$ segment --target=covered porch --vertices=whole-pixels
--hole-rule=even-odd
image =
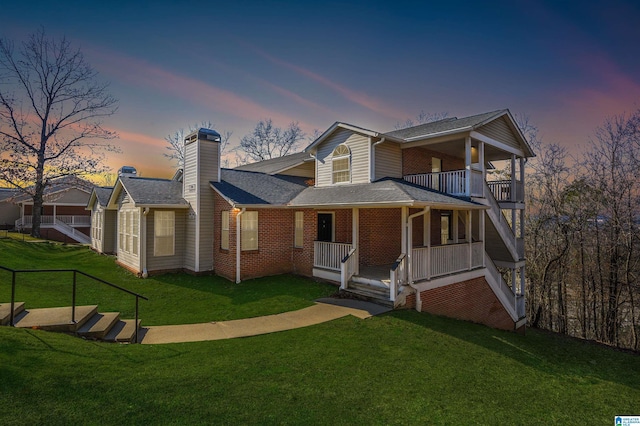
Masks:
[[[323,241],[319,239],[314,242],[314,276],[339,282],[342,290],[366,289],[394,302],[404,286],[484,267],[484,242],[481,237],[484,229],[484,214],[480,214],[482,206],[478,205],[473,208],[460,209],[449,206],[426,206],[418,208],[408,206],[381,208],[353,208],[333,215],[339,220],[351,222],[349,228],[343,223],[335,223],[330,226],[342,228],[338,233],[343,241]],[[324,232],[321,228],[327,225],[318,220],[318,237]]]

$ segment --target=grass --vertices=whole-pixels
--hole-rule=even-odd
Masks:
[[[160,325],[194,323],[235,319],[274,314],[311,306],[315,299],[332,294],[337,290],[335,286],[290,275],[249,280],[236,284],[216,276],[195,276],[179,273],[141,279],[116,265],[113,257],[97,254],[83,247],[56,244],[23,242],[12,239],[0,239],[0,265],[14,269],[77,269],[148,297],[149,301],[140,300],[140,315],[143,325]],[[72,298],[72,273],[50,273],[34,274],[18,273],[17,277],[16,300],[25,302],[28,308],[63,306],[70,306]],[[79,275],[77,279],[77,304],[98,304],[101,311],[120,311],[123,318],[134,318],[135,298]],[[10,298],[11,273],[0,271],[0,301],[8,302]]]
[[[306,424],[550,424],[589,425],[612,424],[615,414],[640,414],[640,356],[532,329],[524,336],[412,311],[397,311],[365,320],[347,317],[320,325],[273,334],[233,340],[163,345],[119,345],[88,341],[60,334],[0,327],[0,424]],[[245,288],[255,294],[223,296],[206,291],[206,286],[185,276],[181,286],[177,275],[167,282],[155,281],[157,296],[174,286],[199,296],[226,299],[229,318],[239,316],[246,304],[269,305],[287,289],[283,288],[272,294],[266,285]],[[27,248],[0,243],[3,264],[6,254],[16,268],[29,263],[34,250],[43,250],[39,266],[65,258],[86,259],[88,272],[103,271],[119,276],[118,267],[100,265],[106,258],[63,246]],[[305,285],[309,280],[291,283],[292,294]],[[289,300],[290,305],[309,303],[300,295]],[[153,281],[134,279],[139,286]],[[24,249],[28,255],[17,254]]]

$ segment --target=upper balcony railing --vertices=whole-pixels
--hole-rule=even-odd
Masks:
[[[470,179],[469,192],[467,189],[467,176],[468,170],[457,170],[453,171],[430,173],[408,175],[404,176],[404,180],[422,186],[452,195],[459,196],[464,196],[483,197],[483,181],[482,172],[475,170],[470,171]]]
[[[510,180],[502,180],[500,181],[491,181],[487,182],[490,190],[497,201],[502,202],[524,202],[524,188],[522,182],[518,181],[513,182]]]

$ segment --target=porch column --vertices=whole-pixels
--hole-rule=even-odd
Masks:
[[[485,238],[485,222],[486,212],[483,210],[478,210],[479,214],[479,238],[481,238],[482,242],[482,266],[486,268],[485,259],[485,243],[486,245]]]
[[[426,263],[427,267],[427,279],[430,280],[431,278],[431,219],[431,212],[430,210],[425,214],[426,218],[426,221],[424,235],[424,242],[427,247],[427,259]]]
[[[512,153],[511,158],[511,163],[510,161],[511,169],[511,195],[510,200],[511,202],[515,202],[516,196],[516,155]]]
[[[522,200],[520,201],[524,202],[525,188],[524,184],[525,180],[525,160],[524,156],[519,158],[520,162],[520,183],[522,194]]]
[[[479,148],[478,146],[479,156],[479,161],[482,173],[482,180],[486,182],[486,177],[485,156],[485,146],[484,142],[479,142]]]
[[[467,136],[465,139],[465,171],[466,169],[465,178],[465,195],[470,197],[471,193],[471,165],[472,161],[471,154],[471,137]]]
[[[511,285],[513,294],[515,295],[517,294],[516,290],[517,276],[516,277],[517,269],[515,268],[511,268],[511,281],[512,281]]]
[[[467,269],[471,270],[473,265],[473,261],[472,238],[472,231],[471,220],[472,222],[471,210],[466,211],[466,233],[465,231],[467,241],[468,243],[469,253],[468,260],[469,268]]]
[[[352,208],[352,248],[356,249],[355,254],[355,266],[354,275],[359,275],[359,208]]]
[[[408,247],[410,239],[406,237],[409,229],[410,229],[409,224],[407,219],[409,215],[409,208],[403,205],[400,209],[400,218],[401,222],[400,229],[402,230],[402,234],[400,236],[400,251],[405,253],[407,260],[407,268],[406,276],[401,278],[406,278],[407,282],[412,282],[413,278],[413,274],[411,272],[411,247]]]
[[[451,238],[454,244],[457,244],[459,241],[459,229],[458,227],[459,223],[458,212],[457,210],[453,210],[451,219],[452,221],[452,234]]]

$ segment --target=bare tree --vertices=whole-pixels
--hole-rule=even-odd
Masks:
[[[186,135],[200,128],[204,128],[213,130],[214,126],[211,121],[204,121],[199,124],[189,125],[189,131],[185,134],[184,128],[181,128],[171,135],[166,135],[165,140],[168,144],[165,148],[169,151],[162,154],[163,156],[177,163],[178,168],[184,168],[184,139]],[[223,131],[221,134],[221,144],[220,149],[222,154],[226,151],[232,132],[230,131]]]
[[[98,141],[118,137],[115,133],[102,127],[102,119],[115,113],[117,109],[117,100],[108,93],[107,84],[98,82],[98,74],[87,62],[81,52],[73,47],[66,38],[57,39],[47,37],[43,28],[34,33],[16,50],[13,42],[7,39],[0,39],[0,180],[30,195],[33,199],[33,218],[32,235],[38,237],[40,233],[41,213],[44,191],[51,181],[64,176],[92,175],[108,170],[102,161],[106,152],[118,150],[112,145]]]
[[[285,129],[274,126],[271,119],[266,119],[258,122],[252,133],[242,137],[239,148],[253,161],[260,161],[283,156],[295,152],[298,142],[306,136],[299,126],[297,122],[293,122]]]
[[[402,122],[397,121],[394,126],[394,130],[398,130],[419,125],[442,120],[449,117],[449,112],[444,112],[428,113],[423,110],[414,118],[409,118]]]

